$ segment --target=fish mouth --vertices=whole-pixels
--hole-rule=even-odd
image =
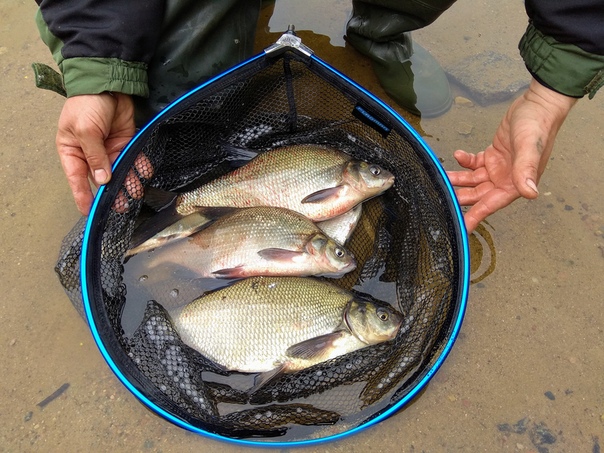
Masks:
[[[403,323],[404,319],[402,315],[400,315],[400,319],[395,328],[392,335],[390,336],[391,338],[389,339],[395,339],[398,334]]]
[[[350,263],[343,267],[332,271],[327,271],[323,273],[316,275],[320,277],[339,278],[356,269],[357,265],[356,260],[353,259]]]
[[[389,341],[395,339],[398,334],[403,323],[404,319],[403,315],[398,312],[395,309],[392,314],[396,316],[400,319],[399,320],[395,325],[393,328],[391,333],[387,336],[387,340],[385,341]]]
[[[382,181],[382,185],[378,188],[384,192],[389,189],[394,185],[395,180],[395,176],[393,175],[389,176],[391,177],[386,178]]]
[[[351,262],[338,271],[341,275],[342,276],[347,273],[352,271],[357,268],[357,263],[355,259],[352,259]]]

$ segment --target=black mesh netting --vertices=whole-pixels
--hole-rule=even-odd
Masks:
[[[128,381],[156,405],[192,427],[233,438],[293,440],[330,436],[365,424],[403,399],[433,366],[448,341],[454,322],[460,315],[464,257],[459,245],[460,229],[451,197],[432,158],[410,131],[374,99],[315,60],[290,51],[277,56],[257,58],[176,103],[147,127],[131,144],[116,167],[112,182],[103,190],[88,230],[85,281],[91,316],[108,355]],[[144,277],[129,274],[124,258],[133,230],[147,211],[143,196],[146,186],[176,191],[209,181],[233,169],[234,150],[248,149],[260,152],[285,145],[305,143],[331,145],[357,158],[380,164],[396,176],[395,185],[382,195],[363,204],[363,215],[348,245],[358,261],[358,268],[335,282],[341,286],[393,304],[406,318],[395,340],[360,350],[279,378],[249,394],[242,383],[243,373],[227,373],[181,342],[166,311],[177,294],[181,303],[199,296],[199,288],[185,279],[177,284],[172,281],[145,292],[136,287]],[[83,218],[65,238],[56,270],[73,304],[83,314],[80,262],[85,223]]]

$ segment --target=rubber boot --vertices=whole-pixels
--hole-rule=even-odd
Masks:
[[[452,104],[452,95],[447,77],[440,65],[426,50],[411,40],[411,30],[420,28],[432,22],[454,2],[450,0],[435,0],[418,3],[414,1],[399,2],[382,0],[379,6],[369,2],[353,1],[353,14],[347,25],[347,41],[361,53],[372,59],[374,70],[382,86],[390,97],[400,106],[411,113],[425,117],[433,117],[441,115],[448,111]]]
[[[170,103],[179,97],[212,77],[252,56],[254,48],[255,33],[261,4],[261,0],[167,0],[166,5],[166,13],[157,50],[155,56],[149,65],[148,72],[150,95],[147,99],[135,98],[135,121],[139,127],[145,124]]]

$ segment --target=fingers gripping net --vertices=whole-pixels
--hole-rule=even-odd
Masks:
[[[145,402],[188,428],[233,439],[254,438],[254,442],[288,442],[329,437],[372,423],[410,398],[443,357],[460,322],[465,302],[466,269],[459,217],[453,197],[434,158],[407,125],[373,97],[316,59],[291,50],[275,56],[262,55],[182,98],[150,123],[131,143],[116,166],[112,182],[103,188],[85,232],[83,219],[64,240],[56,270],[69,297],[83,315],[82,292],[88,308],[88,318],[98,332],[107,357],[124,380],[143,394]],[[286,145],[311,143],[333,146],[354,157],[378,164],[395,174],[395,185],[381,196],[364,203],[362,218],[347,246],[357,258],[357,269],[334,282],[343,287],[390,303],[404,314],[404,323],[394,341],[371,346],[294,373],[285,374],[251,393],[236,384],[241,377],[223,370],[181,342],[165,309],[170,302],[166,292],[142,296],[134,291],[125,275],[124,257],[134,228],[145,214],[144,193],[148,186],[177,192],[204,183],[232,170],[233,161],[241,158],[241,148],[261,152]],[[182,284],[179,297],[191,300],[200,295]],[[80,257],[85,260],[84,292],[80,283]]]

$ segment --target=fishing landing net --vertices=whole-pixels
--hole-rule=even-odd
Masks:
[[[445,359],[459,331],[467,297],[469,271],[467,241],[458,204],[440,163],[413,129],[388,106],[315,56],[294,34],[288,32],[264,52],[213,79],[174,102],[134,137],[116,163],[111,183],[100,188],[89,218],[80,220],[64,240],[56,270],[71,301],[88,322],[98,347],[115,374],[142,403],[174,424],[203,435],[248,445],[300,445],[338,438],[378,422],[395,413],[420,392]],[[359,291],[394,305],[404,316],[404,323],[393,341],[371,346],[278,378],[250,394],[239,384],[240,373],[226,373],[180,340],[165,309],[175,296],[181,302],[199,297],[198,288],[172,282],[150,294],[138,291],[124,261],[133,231],[148,210],[143,195],[147,186],[177,192],[214,179],[232,170],[232,149],[249,149],[260,152],[292,144],[315,144],[333,146],[357,158],[381,165],[395,175],[395,185],[380,196],[363,203],[362,217],[347,246],[357,258],[357,269],[337,280],[327,279],[348,290]]]

